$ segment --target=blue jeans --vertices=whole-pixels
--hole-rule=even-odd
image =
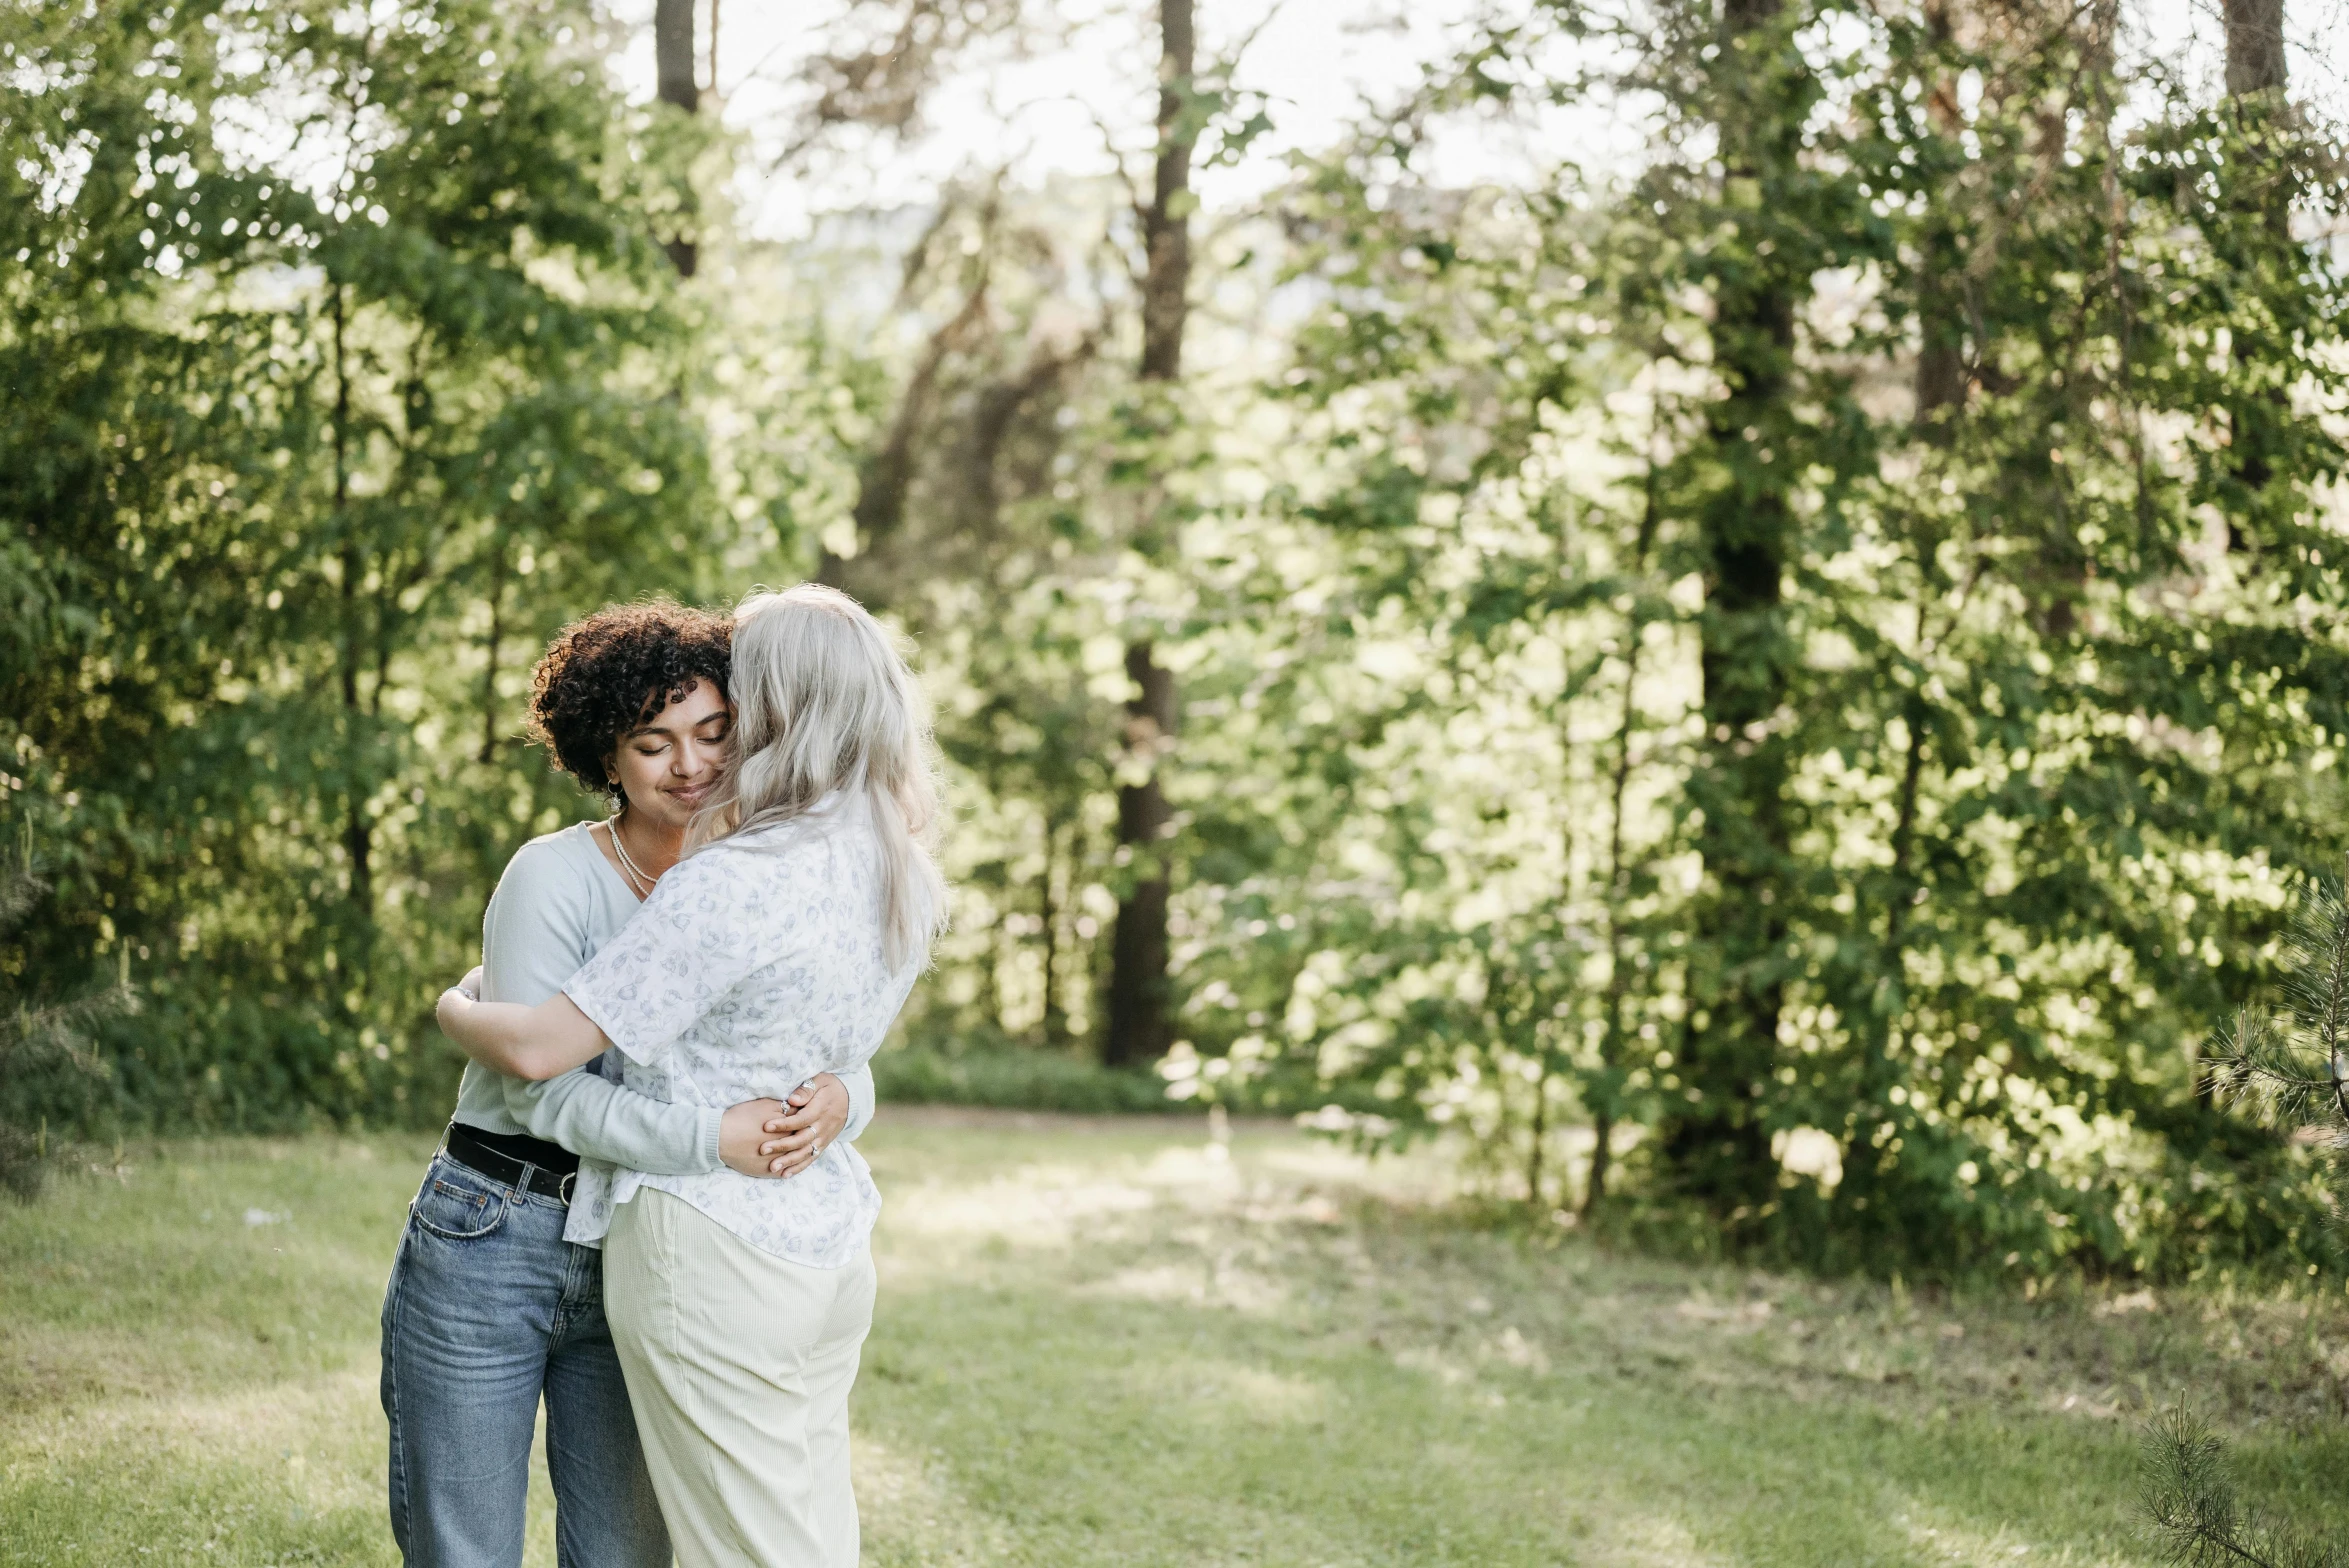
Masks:
[[[565,1568],[669,1568],[671,1554],[603,1309],[601,1255],[562,1240],[565,1210],[559,1203],[494,1181],[442,1155],[428,1169],[404,1231],[382,1311],[382,1401],[390,1427],[389,1494],[393,1533],[409,1568],[516,1568],[522,1557],[530,1453],[538,1401],[545,1399],[549,1471],[555,1496],[558,1562]]]

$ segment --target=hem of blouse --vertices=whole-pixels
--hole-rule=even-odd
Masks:
[[[660,1191],[686,1204],[721,1229],[741,1245],[762,1255],[797,1266],[830,1272],[851,1266],[860,1253],[869,1249],[882,1207],[877,1191],[868,1205],[860,1205],[859,1221],[854,1239],[834,1261],[822,1262],[777,1251],[753,1241],[737,1232],[721,1217],[704,1207],[690,1193],[662,1185],[660,1179],[644,1176],[631,1194],[645,1190]]]

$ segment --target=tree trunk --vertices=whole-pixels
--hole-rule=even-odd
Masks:
[[[2223,0],[2226,41],[2225,88],[2238,101],[2239,125],[2255,143],[2264,140],[2265,121],[2281,109],[2287,81],[2283,0]],[[2236,398],[2228,412],[2234,475],[2251,497],[2259,497],[2272,478],[2276,451],[2290,416],[2288,400],[2272,391]],[[2272,239],[2289,244],[2290,194],[2272,155],[2242,159],[2232,177],[2255,223],[2261,216]],[[2257,356],[2264,346],[2238,329],[2231,348],[2239,365]],[[2240,549],[2247,540],[2238,518],[2228,518],[2229,546]]]
[[[2225,87],[2231,97],[2241,97],[2268,91],[2281,92],[2287,85],[2283,0],[2222,0],[2226,33]]]
[[[1592,1107],[1595,1140],[1582,1206],[1584,1220],[1594,1219],[1605,1200],[1611,1168],[1611,1141],[1621,1083],[1628,1070],[1630,954],[1622,916],[1630,894],[1630,869],[1624,859],[1624,821],[1634,733],[1637,722],[1636,693],[1646,621],[1636,607],[1626,622],[1625,674],[1614,758],[1610,775],[1609,890],[1605,931],[1611,966],[1606,995],[1606,1030],[1600,1059],[1604,1090]],[[1652,430],[1633,565],[1635,574],[1644,576],[1657,522],[1657,474]]]
[[[1041,923],[1043,984],[1042,1043],[1047,1048],[1057,1048],[1066,1036],[1065,1014],[1059,1003],[1059,909],[1054,883],[1059,837],[1059,823],[1048,813],[1045,818],[1043,838],[1044,858],[1038,881],[1038,898]]]
[[[478,761],[486,766],[494,760],[497,746],[497,696],[496,687],[502,643],[504,597],[509,566],[505,539],[501,536],[496,542],[492,562],[482,699],[483,728]]]
[[[337,281],[329,291],[336,387],[332,426],[334,469],[333,513],[344,538],[339,551],[342,634],[339,678],[345,724],[344,843],[349,869],[348,899],[364,924],[372,918],[371,826],[366,817],[366,793],[360,786],[359,731],[363,713],[359,689],[360,665],[359,583],[363,562],[350,530],[349,502],[351,401],[346,349],[347,308],[343,286]]]
[[[1936,217],[1922,234],[1918,295],[1920,343],[1914,383],[1917,422],[1928,439],[1935,439],[1939,424],[1964,406],[1968,377],[1963,354],[1965,317],[1956,280],[1962,276],[1964,264],[1953,225],[1941,215],[1942,203],[1935,203]],[[1935,59],[1935,76],[1926,93],[1928,117],[1938,134],[1954,138],[1964,131],[1955,78]],[[1928,33],[1936,47],[1946,49],[1952,41],[1953,29],[1947,3],[1932,3],[1924,9]]]
[[[1766,1201],[1777,1177],[1761,1100],[1774,1069],[1784,983],[1774,974],[1787,933],[1780,901],[1788,852],[1786,744],[1775,733],[1793,661],[1782,608],[1782,576],[1794,551],[1787,454],[1768,451],[1790,391],[1795,322],[1793,284],[1773,257],[1756,249],[1750,262],[1718,283],[1711,349],[1726,388],[1708,415],[1707,440],[1732,478],[1702,504],[1698,517],[1705,592],[1700,665],[1705,736],[1690,790],[1704,814],[1697,843],[1710,887],[1696,919],[1698,942],[1718,966],[1687,1032],[1682,1065],[1691,1103],[1664,1131],[1663,1144],[1685,1191],[1723,1209]],[[1777,17],[1780,0],[1729,0],[1716,84],[1730,211],[1743,200],[1764,201],[1765,174],[1796,159],[1801,128],[1738,47]]]
[[[1547,1096],[1548,1074],[1536,1076],[1533,1085],[1534,1103],[1530,1126],[1530,1143],[1526,1173],[1529,1205],[1538,1209],[1544,1199],[1542,1193],[1548,1125],[1548,1101]]]
[[[697,112],[700,93],[696,76],[694,0],[656,0],[654,16],[657,97],[691,116]],[[686,232],[671,237],[664,246],[681,276],[689,278],[695,275],[698,257],[696,243]],[[689,229],[696,212],[690,189],[681,193],[681,220]]]
[[[1119,842],[1132,850],[1135,881],[1116,914],[1103,1060],[1111,1066],[1128,1066],[1151,1062],[1164,1055],[1173,1040],[1168,1009],[1168,906],[1170,883],[1161,856],[1171,814],[1154,761],[1150,775],[1140,783],[1122,787],[1119,796]],[[1176,692],[1172,674],[1155,663],[1149,642],[1128,647],[1125,666],[1136,691],[1127,704],[1128,744],[1131,751],[1156,759],[1176,730]]]
[[[856,542],[854,556],[842,557],[824,548],[818,564],[817,581],[850,592],[871,607],[886,603],[885,571],[860,571],[856,563],[886,551],[901,532],[916,472],[918,450],[933,433],[939,381],[949,357],[982,333],[990,305],[990,277],[983,271],[954,317],[933,332],[909,380],[882,444],[866,455],[858,467],[858,493],[850,511]]]
[[[1180,377],[1190,265],[1188,219],[1192,201],[1189,185],[1193,135],[1184,109],[1194,71],[1195,49],[1192,0],[1161,0],[1162,53],[1153,198],[1144,218],[1147,262],[1143,302],[1143,345],[1140,372],[1145,381],[1172,381]]]
[[[1001,896],[1005,888],[990,888],[990,906],[994,910],[993,924],[988,933],[987,956],[981,968],[980,1006],[988,1023],[997,1034],[1007,1037],[1010,1032],[1004,1023],[1001,971],[1003,966],[1003,939],[1006,899]]]
[[[1165,743],[1175,732],[1176,695],[1172,674],[1157,664],[1147,639],[1128,645],[1125,665],[1137,691],[1128,704],[1130,744],[1149,761],[1150,773],[1142,783],[1120,789],[1120,843],[1133,852],[1137,879],[1118,909],[1103,1056],[1112,1065],[1154,1061],[1170,1046],[1167,920],[1170,886],[1160,844],[1171,817],[1161,781]],[[1185,111],[1195,64],[1193,0],[1161,0],[1161,63],[1153,198],[1143,220],[1147,259],[1142,295],[1143,339],[1139,376],[1144,383],[1170,384],[1180,377],[1188,303],[1190,170],[1194,133]]]

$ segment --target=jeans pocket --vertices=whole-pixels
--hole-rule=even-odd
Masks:
[[[436,1163],[411,1207],[411,1217],[420,1228],[444,1240],[463,1241],[478,1239],[494,1233],[505,1220],[509,1201],[505,1189]]]

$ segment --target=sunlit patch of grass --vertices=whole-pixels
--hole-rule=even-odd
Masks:
[[[0,1561],[16,1565],[385,1564],[395,1562],[383,1502],[384,1430],[376,1395],[376,1313],[405,1206],[431,1146],[419,1138],[319,1139],[172,1144],[59,1185],[37,1206],[0,1208]],[[532,1533],[538,1560],[552,1562],[552,1516],[541,1506]]]
[[[954,1487],[944,1455],[901,1454],[861,1434],[854,1441],[853,1461],[863,1526],[863,1559],[877,1568],[971,1568],[1015,1560],[1015,1540],[1003,1522],[977,1511]]]
[[[132,1155],[122,1168],[59,1184],[41,1205],[0,1211],[0,1554],[12,1564],[381,1562],[381,1500],[362,1483],[372,1403],[372,1308],[387,1234],[396,1235],[406,1146],[322,1141],[198,1144]]]
[[[884,1287],[855,1407],[867,1561],[885,1568],[1121,1564],[1389,1568],[1590,1565],[2138,1564],[2153,1560],[2132,1526],[2136,1419],[2186,1388],[2227,1428],[2246,1491],[2313,1524],[2349,1527],[2334,1479],[2349,1456],[2340,1418],[2339,1302],[2084,1289],[2033,1303],[1990,1290],[1959,1298],[1614,1253],[1553,1224],[1464,1224],[1439,1158],[1368,1164],[1283,1128],[1240,1124],[1222,1142],[1203,1120],[1086,1120],[889,1108],[865,1141],[889,1203],[877,1245]],[[0,1562],[31,1565],[389,1563],[375,1379],[375,1315],[405,1201],[428,1150],[419,1139],[177,1145],[0,1215]],[[527,1562],[552,1564],[552,1520],[541,1475]]]

